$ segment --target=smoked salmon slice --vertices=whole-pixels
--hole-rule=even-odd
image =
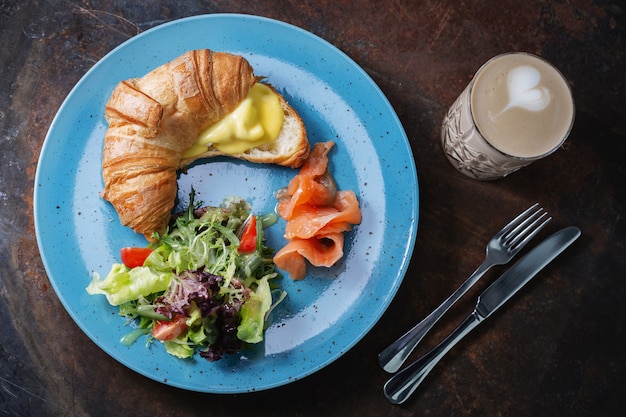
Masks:
[[[285,233],[286,239],[291,239],[296,237],[304,239],[310,238],[316,235],[326,226],[335,223],[339,223],[346,222],[350,224],[359,224],[361,221],[361,213],[356,196],[353,191],[338,191],[334,203],[330,206],[313,206],[306,204],[297,206],[292,213],[292,217],[288,220]]]
[[[291,218],[294,208],[300,205],[306,204],[315,205],[325,205],[330,204],[334,201],[336,192],[336,187],[333,179],[327,169],[328,163],[328,153],[335,143],[331,141],[315,144],[312,151],[300,170],[299,174],[292,179],[283,195],[279,196],[279,201],[277,211],[279,215],[285,219]]]
[[[315,144],[309,157],[299,172],[290,182],[286,188],[278,193],[277,213],[286,221],[285,237],[290,241],[273,257],[277,267],[289,273],[291,279],[303,279],[306,274],[307,260],[311,265],[330,267],[343,257],[344,233],[352,230],[352,226],[361,222],[362,216],[357,197],[353,190],[337,190],[334,179],[328,169],[328,153],[334,145],[333,140]]]
[[[278,268],[288,272],[291,278],[295,280],[300,280],[304,278],[306,274],[306,261],[315,266],[319,266],[330,267],[343,257],[344,236],[342,232],[318,236],[308,239],[294,238],[275,254],[273,261]]]

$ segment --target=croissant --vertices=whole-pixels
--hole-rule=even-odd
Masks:
[[[211,149],[205,154],[183,159],[184,152],[189,149],[202,131],[213,125],[235,109],[259,79],[246,59],[240,56],[206,49],[190,51],[153,70],[141,78],[122,81],[115,88],[105,108],[105,116],[109,125],[105,134],[102,161],[102,173],[105,187],[100,195],[114,206],[122,224],[152,240],[153,232],[163,233],[169,222],[177,193],[177,171],[198,158],[220,154],[217,150]],[[300,136],[297,141],[288,140],[288,147],[281,143],[268,145],[266,151],[252,150],[232,156],[258,162],[269,162],[296,167],[302,164],[310,152],[303,123],[279,94],[282,105],[287,107],[285,120],[290,120],[283,129],[293,129],[294,119]],[[292,111],[296,117],[286,117]],[[266,158],[273,153],[276,158]]]

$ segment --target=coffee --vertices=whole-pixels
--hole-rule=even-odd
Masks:
[[[477,179],[488,180],[501,178],[553,152],[565,141],[573,124],[574,116],[574,105],[570,88],[560,72],[539,57],[524,53],[511,53],[497,56],[483,65],[449,109],[442,123],[441,138],[446,157],[463,174]]]
[[[498,150],[508,155],[524,158],[532,158],[547,154],[559,146],[567,136],[572,124],[574,108],[570,89],[563,77],[555,68],[543,60],[533,55],[519,53],[502,55],[488,62],[477,74],[471,90],[471,103],[472,115],[478,130],[487,141]]]

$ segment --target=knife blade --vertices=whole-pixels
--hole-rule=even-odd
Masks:
[[[389,379],[383,389],[385,397],[393,404],[400,404],[406,401],[445,354],[462,338],[503,305],[540,271],[575,241],[581,234],[581,230],[573,225],[560,230],[544,240],[524,256],[485,290],[478,298],[476,306],[472,313],[440,343],[419,359]]]

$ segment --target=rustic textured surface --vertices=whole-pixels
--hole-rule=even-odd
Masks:
[[[0,1],[0,281],[0,415],[110,416],[191,415],[322,416],[591,416],[621,415],[626,404],[626,331],[625,228],[626,87],[624,83],[626,33],[623,3],[615,1],[453,1],[300,1],[291,3],[266,1],[156,1],[146,2],[86,0],[54,1]],[[94,345],[69,318],[49,284],[36,246],[32,213],[32,197],[36,163],[47,130],[60,104],[80,77],[107,52],[142,31],[177,18],[220,11],[262,15],[297,25],[333,43],[361,65],[380,86],[398,113],[412,144],[420,182],[420,220],[414,258],[398,295],[377,326],[344,357],[314,375],[285,387],[247,395],[205,395],[177,390],[144,378],[116,362]],[[504,180],[484,183],[468,179],[455,172],[442,154],[437,132],[444,113],[480,65],[490,56],[515,49],[542,55],[561,69],[572,84],[577,108],[575,127],[564,149]],[[523,294],[452,351],[406,406],[391,406],[380,392],[387,375],[375,364],[378,352],[441,301],[482,261],[485,243],[504,220],[537,199],[554,215],[553,227],[574,224],[583,229],[583,237],[524,290]],[[470,300],[454,308],[425,344],[433,344],[474,304]]]

